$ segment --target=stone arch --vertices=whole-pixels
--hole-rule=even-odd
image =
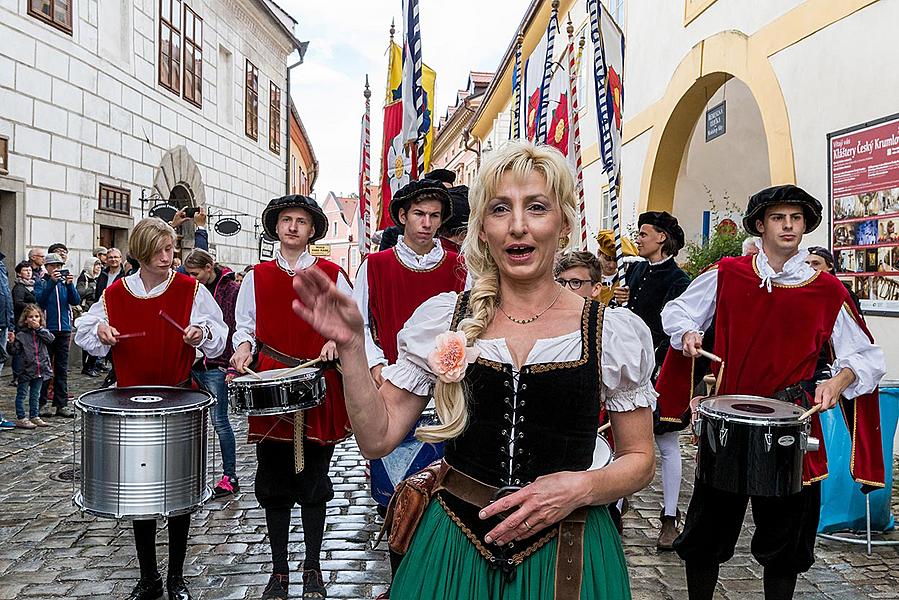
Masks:
[[[695,45],[674,71],[663,98],[657,103],[651,138],[641,180],[639,212],[650,210],[672,210],[679,168],[689,143],[691,133],[706,104],[707,98],[734,76],[746,84],[758,105],[766,137],[771,184],[795,183],[795,167],[788,112],[781,88],[767,55],[759,44],[754,44],[751,38],[738,31],[724,31]]]
[[[190,192],[192,201],[189,205],[196,206],[205,206],[205,191],[200,171],[193,158],[183,144],[169,150],[164,154],[156,171],[153,186],[154,192],[162,199],[169,200],[175,187],[180,185]]]
[[[153,187],[154,192],[160,198],[182,208],[190,206],[201,207],[206,205],[205,196],[205,190],[200,171],[192,156],[184,145],[178,145],[164,154],[156,171]],[[180,248],[182,251],[194,248],[195,230],[193,223],[189,221],[180,227],[181,241]]]

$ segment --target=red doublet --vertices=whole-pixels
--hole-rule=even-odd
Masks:
[[[389,363],[395,364],[398,354],[396,336],[414,311],[429,298],[444,292],[462,292],[465,286],[466,272],[459,255],[451,251],[445,251],[444,257],[439,264],[429,270],[413,270],[401,263],[393,248],[368,255],[367,264],[370,321],[373,329],[373,338],[382,349]]]
[[[326,340],[295,314],[292,308],[292,300],[297,296],[292,286],[293,276],[283,269],[273,260],[256,265],[253,270],[253,278],[256,307],[256,340],[282,353],[300,360],[318,358]],[[326,382],[326,397],[324,402],[315,408],[304,411],[306,439],[323,444],[335,444],[349,436],[351,430],[344,399],[342,378],[335,369],[327,369],[324,375]],[[263,439],[290,441],[294,439],[293,414],[273,416],[249,417],[249,442],[257,442]],[[318,259],[310,268],[319,268],[334,282],[342,271],[340,267],[329,261]],[[259,371],[283,368],[287,366],[260,352],[257,367]]]
[[[109,323],[121,334],[145,332],[145,336],[123,339],[111,348],[118,386],[159,385],[176,386],[189,380],[191,367],[196,355],[195,349],[184,342],[182,333],[160,316],[160,311],[164,311],[183,327],[188,326],[198,284],[196,280],[180,273],[174,273],[162,294],[151,297],[138,297],[128,289],[124,278],[117,280],[104,291],[102,298]]]
[[[725,365],[718,394],[744,394],[770,397],[776,392],[813,377],[818,356],[831,337],[837,316],[845,305],[859,321],[845,287],[830,274],[819,274],[802,284],[787,286],[774,284],[771,293],[759,288],[759,279],[753,257],[723,258],[718,264],[714,353],[723,359]],[[876,398],[866,394],[852,402],[842,401],[853,443],[852,477],[858,482],[883,487],[883,465],[879,426],[879,405]],[[656,385],[661,419],[678,419],[687,408],[692,393],[691,360],[672,348],[666,357]],[[807,484],[827,477],[827,459],[818,415],[812,416],[812,434],[822,440],[819,451],[805,454],[804,480]]]

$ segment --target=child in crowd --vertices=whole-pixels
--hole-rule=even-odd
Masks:
[[[24,429],[32,429],[49,425],[39,417],[39,399],[43,381],[52,377],[52,369],[48,345],[54,341],[54,336],[46,327],[43,313],[36,304],[28,304],[23,309],[18,321],[18,329],[11,351],[17,358],[15,364],[18,381],[15,403],[17,419],[15,426]],[[24,403],[27,394],[29,401],[29,412],[26,418]]]

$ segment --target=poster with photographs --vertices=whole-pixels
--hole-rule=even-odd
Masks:
[[[862,309],[889,312],[899,315],[899,114],[830,134],[828,138],[830,160],[829,169],[830,208],[832,229],[831,244],[835,258],[838,277],[848,284],[862,301]]]

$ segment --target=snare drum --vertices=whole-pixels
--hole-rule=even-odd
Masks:
[[[285,414],[314,408],[324,402],[326,389],[325,380],[322,369],[306,368],[285,377],[281,375],[291,369],[284,368],[258,372],[259,377],[249,374],[234,378],[228,385],[229,402],[233,412],[253,416]]]
[[[75,504],[86,513],[105,518],[148,519],[176,516],[193,512],[208,500],[213,492],[206,483],[207,449],[207,409],[216,401],[212,395],[204,391],[158,386],[138,386],[95,390],[82,395],[74,403],[81,415],[81,487],[74,499]]]
[[[798,420],[804,411],[798,406],[777,400],[753,396],[727,395],[710,397],[701,403],[698,410],[699,417],[694,426],[699,442],[696,476],[697,480],[719,490],[743,495],[762,496],[784,496],[797,493],[802,490],[803,459],[808,446],[816,443],[815,438],[809,438],[810,419]]]
[[[602,434],[598,433],[593,454],[593,460],[589,470],[597,470],[607,466],[614,460],[614,452],[612,449],[610,444]]]
[[[414,437],[414,433],[418,426],[436,425],[439,421],[435,410],[426,410],[419,419],[416,425],[399,446],[386,456],[380,459],[370,460],[371,487],[372,498],[382,506],[387,506],[397,484],[426,467],[434,461],[444,456],[444,443],[433,444],[421,442]]]

